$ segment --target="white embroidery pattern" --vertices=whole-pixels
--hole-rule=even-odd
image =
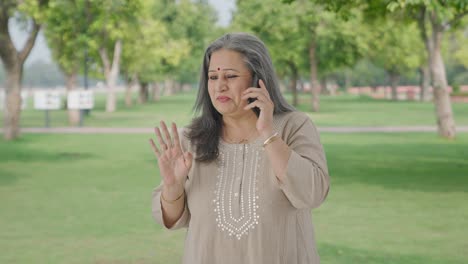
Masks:
[[[257,178],[260,173],[261,156],[258,149],[252,148],[253,154],[251,159],[242,163],[243,157],[238,158],[238,147],[241,153],[244,147],[234,146],[234,151],[220,151],[220,157],[219,172],[217,176],[214,204],[214,210],[216,214],[216,221],[219,228],[223,231],[228,232],[229,236],[235,235],[239,241],[243,235],[247,235],[249,230],[254,229],[258,223],[259,217],[257,209],[258,209]],[[237,169],[242,169],[242,182],[238,174]],[[249,153],[249,146],[246,144],[246,157]],[[237,215],[234,207],[238,205]],[[235,166],[239,164],[244,166]],[[241,190],[233,190],[237,188]],[[241,182],[235,182],[236,180]]]

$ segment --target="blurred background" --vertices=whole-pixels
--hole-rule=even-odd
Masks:
[[[1,111],[0,168],[0,263],[181,263],[185,230],[165,231],[151,219],[151,191],[161,180],[156,160],[148,142],[160,120],[186,126],[197,113],[193,112],[203,54],[209,43],[228,32],[250,32],[261,38],[269,49],[285,98],[299,110],[308,114],[320,130],[330,169],[332,187],[327,201],[313,213],[319,252],[324,263],[468,263],[468,101],[468,0],[348,0],[236,0],[150,0],[0,0],[0,107]]]

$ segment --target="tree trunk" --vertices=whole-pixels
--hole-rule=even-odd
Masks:
[[[160,86],[158,82],[154,82],[152,86],[153,89],[152,94],[152,99],[154,102],[158,102],[160,99],[160,95],[161,91],[160,90]]]
[[[166,79],[164,85],[164,94],[165,96],[169,96],[173,94],[174,85],[174,81],[173,80],[169,78],[170,79]]]
[[[77,77],[77,71],[73,71],[75,72],[65,74],[67,94],[72,91],[76,89]],[[68,120],[69,126],[79,126],[80,122],[80,110],[78,109],[69,109],[67,110],[68,114]]]
[[[181,89],[181,87],[182,87],[180,82],[176,81],[174,83],[174,92],[176,93],[180,93]]]
[[[433,93],[438,130],[440,136],[451,139],[455,138],[456,132],[455,122],[453,116],[451,103],[449,94],[447,90],[447,84],[445,68],[441,52],[441,45],[444,29],[439,18],[435,14],[433,10],[431,14],[423,7],[418,18],[418,23],[422,39],[426,47],[432,81]],[[428,30],[425,22],[429,19],[431,26],[431,30]]]
[[[142,104],[147,103],[149,98],[149,83],[147,82],[141,82],[139,92],[139,103]]]
[[[389,74],[389,78],[392,94],[392,99],[393,101],[397,101],[398,99],[398,91],[397,91],[400,78],[400,75],[397,73],[393,71],[389,71],[388,74]]]
[[[133,106],[133,101],[132,94],[133,83],[131,82],[127,82],[126,86],[125,95],[125,105],[128,109],[129,108]]]
[[[345,69],[345,83],[344,81],[345,88],[346,93],[351,86],[351,72],[348,68],[346,71]]]
[[[428,101],[429,99],[430,79],[430,69],[428,65],[426,64],[424,65],[423,65],[419,68],[420,76],[420,101]]]
[[[21,88],[23,65],[30,52],[33,47],[40,28],[40,25],[33,20],[33,27],[22,49],[19,52],[15,47],[10,36],[8,25],[9,17],[10,13],[7,7],[3,6],[5,10],[0,11],[0,57],[6,73],[5,102],[3,123],[4,137],[7,140],[12,140],[18,138],[20,134],[20,129],[21,99]]]
[[[317,74],[317,66],[318,62],[316,56],[316,44],[315,39],[312,38],[312,39],[309,45],[309,51],[310,73],[311,82],[312,104],[312,111],[317,112],[319,111],[319,101],[320,87]]]
[[[106,112],[114,112],[116,109],[116,94],[115,89],[117,78],[119,73],[120,59],[122,48],[121,40],[117,40],[114,46],[114,52],[112,64],[111,64],[109,59],[105,48],[100,48],[99,51],[101,58],[103,62],[105,75],[106,79],[107,89]]]
[[[297,107],[298,103],[297,87],[298,71],[298,70],[294,62],[289,62],[289,66],[291,71],[291,81],[290,88],[293,96],[293,100],[292,102],[293,106]]]
[[[329,90],[328,92],[327,85],[327,79],[328,78],[324,77],[320,79],[320,92],[324,94],[328,94]]]
[[[7,76],[6,77],[6,83],[4,115],[4,138],[7,140],[12,140],[19,137],[20,132],[19,121],[20,123],[21,105],[21,90],[22,70],[22,66],[18,65],[10,69],[6,69]]]
[[[135,74],[134,73],[131,77],[127,76],[126,80],[125,99],[125,105],[128,109],[129,108],[133,106],[133,95],[134,79],[135,79],[137,75]]]
[[[432,75],[434,99],[437,121],[439,135],[446,138],[451,139],[455,138],[456,134],[455,128],[456,129],[452,111],[452,107],[449,94],[447,90],[447,84],[445,68],[441,52],[441,45],[443,34],[442,29],[433,21],[432,37],[433,45],[433,52],[430,57],[432,58],[430,67]]]

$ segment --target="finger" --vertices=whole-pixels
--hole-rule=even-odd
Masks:
[[[263,80],[261,78],[259,81],[260,88],[263,90],[264,90],[268,92],[266,88],[266,86]]]
[[[153,140],[154,139],[149,139],[149,141],[155,154],[158,159],[159,159],[159,158],[161,154],[158,149]]]
[[[176,149],[181,151],[182,152],[180,141],[177,128],[176,124],[173,121],[172,125],[172,129],[174,138],[174,145],[176,148]]]
[[[186,168],[189,168],[190,170],[192,163],[193,157],[192,153],[188,152],[185,152],[184,155],[184,159]]]
[[[260,91],[263,91],[266,97],[270,99],[270,95],[263,80],[261,78],[259,81],[260,87]]]
[[[267,90],[266,89],[254,88],[248,88],[242,92],[243,97],[244,96],[246,95],[256,93],[254,94],[260,93],[258,94],[263,94],[267,97],[269,98],[269,94]]]
[[[173,145],[172,140],[166,125],[164,122],[165,121],[162,121],[160,122],[164,133],[167,141],[168,147],[172,147]]]
[[[163,139],[160,131],[158,127],[155,128],[156,135],[157,135],[160,146],[164,149],[163,150],[167,149],[167,145]]]
[[[268,101],[256,100],[251,103],[245,106],[244,108],[245,110],[256,107],[260,108],[262,111],[266,109],[273,108],[273,103]]]
[[[242,96],[241,99],[246,100],[244,99],[252,98],[256,98],[260,100],[262,100],[269,101],[269,97],[268,99],[265,94],[261,92],[252,92]]]
[[[257,100],[253,102],[244,107],[245,110],[250,109],[256,107],[261,108],[259,109],[263,109],[264,104],[262,104]]]

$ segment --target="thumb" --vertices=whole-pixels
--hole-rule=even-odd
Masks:
[[[191,168],[192,164],[193,157],[192,153],[188,152],[185,152],[184,154],[184,158],[185,166],[189,169]]]

